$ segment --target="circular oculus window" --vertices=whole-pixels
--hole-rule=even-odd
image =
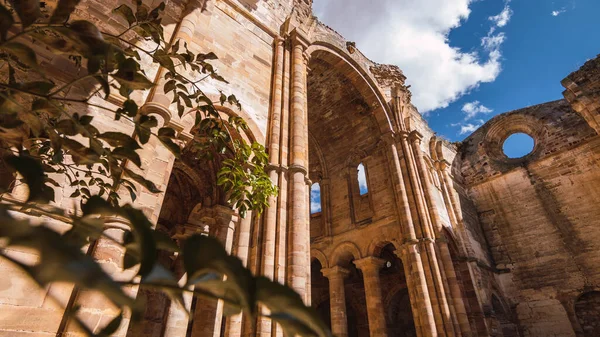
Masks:
[[[529,135],[525,133],[515,133],[507,137],[502,146],[503,153],[509,158],[514,159],[522,158],[530,154],[534,150],[535,142],[533,138]]]

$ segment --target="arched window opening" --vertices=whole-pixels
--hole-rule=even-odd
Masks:
[[[311,214],[316,214],[321,212],[322,210],[321,195],[320,183],[315,183],[311,185],[310,202],[310,210]]]
[[[363,163],[360,163],[357,168],[358,172],[358,176],[357,177],[359,185],[360,195],[366,195],[368,192],[368,188],[366,175],[365,168]]]

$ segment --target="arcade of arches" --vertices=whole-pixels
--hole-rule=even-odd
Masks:
[[[193,149],[188,147],[178,161],[158,144],[152,143],[142,157],[147,177],[156,182],[164,193],[144,193],[134,202],[156,223],[156,229],[179,241],[196,232],[218,237],[230,253],[238,256],[251,271],[289,285],[315,308],[337,337],[478,337],[600,337],[600,146],[600,57],[592,60],[563,80],[564,99],[508,112],[492,118],[461,143],[451,143],[435,135],[411,101],[411,93],[398,66],[377,64],[364,56],[354,45],[311,15],[311,0],[186,0],[168,2],[167,38],[183,38],[194,52],[214,51],[221,58],[214,62],[244,105],[241,112],[220,108],[224,116],[235,114],[247,120],[250,129],[233,136],[259,142],[269,150],[269,177],[279,190],[263,214],[249,214],[243,219],[231,209],[226,196],[215,184],[219,162],[201,166]],[[78,305],[90,327],[102,326],[115,312],[114,307],[90,293],[60,285],[39,291],[11,266],[0,260],[0,271],[11,280],[0,280],[0,336],[81,336],[81,331],[67,323],[67,312],[44,301],[50,291],[70,306]],[[126,317],[115,336],[197,337],[282,337],[282,330],[266,318],[251,320],[243,315],[225,317],[222,303],[199,298],[185,298],[190,317],[166,297],[152,291],[131,289],[131,295],[145,299],[148,304],[142,323],[130,324]],[[157,90],[138,105],[165,118],[163,122],[178,130],[182,144],[197,136],[190,116],[179,119],[168,95]],[[505,155],[501,146],[517,132],[533,138],[533,150],[521,157]],[[110,271],[125,253],[102,240],[91,253]],[[107,15],[116,1],[80,1],[91,9],[84,15]],[[164,252],[158,259],[185,279],[178,256]],[[66,186],[55,191],[60,198],[73,192]],[[93,118],[114,124],[111,117],[97,113]],[[107,229],[119,237],[119,223]]]

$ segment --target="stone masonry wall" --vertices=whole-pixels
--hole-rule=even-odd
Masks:
[[[497,277],[504,293],[515,310],[523,336],[575,336],[575,332],[580,330],[574,315],[573,302],[584,290],[597,288],[600,283],[600,257],[597,253],[600,248],[600,211],[597,206],[600,202],[600,195],[596,189],[600,184],[600,139],[581,116],[573,110],[566,101],[560,100],[499,115],[491,120],[464,141],[453,166],[464,181],[467,196],[473,203],[496,269],[510,272]],[[514,132],[525,132],[534,138],[536,144],[532,153],[520,159],[508,159],[501,151],[502,142]],[[476,221],[469,221],[472,233],[478,232]],[[469,220],[476,216],[466,208]]]

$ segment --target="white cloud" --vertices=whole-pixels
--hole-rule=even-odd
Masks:
[[[461,110],[464,112],[465,116],[465,120],[468,120],[472,118],[481,113],[485,114],[493,112],[493,110],[483,105],[478,101],[472,101],[474,102],[469,102],[464,104]]]
[[[494,30],[490,30],[490,31],[486,37],[482,38],[481,42],[481,46],[485,48],[487,50],[491,52],[499,50],[503,42],[505,41],[506,37],[504,33],[499,33],[495,35],[493,35]]]
[[[559,10],[555,10],[551,12],[551,15],[555,17],[561,14],[566,12],[566,9],[563,9]]]
[[[357,47],[368,57],[378,63],[396,64],[402,69],[407,77],[407,82],[412,85],[413,102],[422,113],[445,107],[482,83],[494,81],[501,70],[501,54],[500,47],[505,38],[504,35],[494,35],[492,30],[485,38],[478,51],[467,52],[452,46],[449,40],[449,34],[451,30],[460,26],[462,21],[466,20],[471,12],[468,6],[476,0],[380,0],[367,2],[363,0],[314,0],[314,11],[323,22],[342,34],[349,40],[357,42]],[[506,8],[505,20],[494,21],[494,27],[500,24],[506,25],[512,11]]]
[[[504,27],[509,22],[513,12],[509,5],[507,3],[504,8],[499,14],[494,16],[490,16],[488,19],[494,23],[497,27]]]
[[[364,165],[361,162],[358,167],[358,180],[360,193],[361,195],[367,193],[368,193],[368,189]]]
[[[459,135],[463,135],[472,133],[473,132],[483,125],[483,121],[480,120],[475,124],[470,123],[462,124],[461,123],[460,128]]]
[[[311,186],[311,191],[310,202],[311,200],[310,209],[310,213],[312,214],[316,213],[321,212],[322,207],[321,204],[321,199],[320,186],[317,182]]]

